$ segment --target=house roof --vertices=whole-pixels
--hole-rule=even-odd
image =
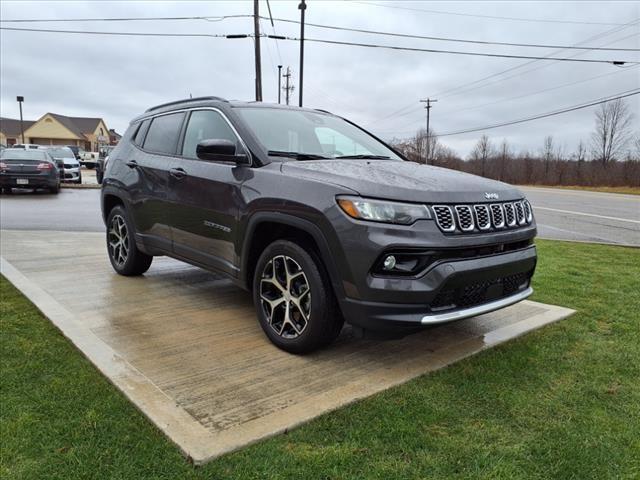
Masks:
[[[6,136],[11,137],[15,137],[21,135],[20,120],[18,119],[13,119],[2,117],[0,117],[0,131]],[[23,124],[24,130],[26,130],[35,123],[35,121],[25,120],[24,119]]]
[[[76,117],[70,117],[53,113],[49,113],[50,116],[54,118],[72,132],[81,137],[85,134],[93,134],[98,126],[102,119],[100,118]]]
[[[121,139],[122,137],[122,135],[121,135],[114,130],[116,129],[109,129],[109,134],[117,139]]]

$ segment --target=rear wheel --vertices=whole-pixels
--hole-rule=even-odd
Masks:
[[[106,236],[109,259],[114,269],[118,274],[126,276],[134,276],[141,275],[147,271],[152,263],[153,257],[140,251],[135,244],[134,231],[123,206],[118,205],[110,211],[107,221],[107,229]]]
[[[323,265],[301,246],[290,241],[278,240],[267,247],[257,262],[253,283],[253,295],[259,321],[265,333],[276,346],[291,353],[309,353],[330,343],[338,336],[343,324],[343,319]]]
[[[58,194],[60,189],[60,182],[58,182],[58,184],[56,186],[52,187],[49,189],[52,194]]]

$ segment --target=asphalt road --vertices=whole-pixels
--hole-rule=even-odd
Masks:
[[[640,196],[544,188],[521,187],[533,206],[541,238],[599,242],[640,246]],[[16,192],[10,196],[4,195],[0,201],[0,228],[8,229],[76,231],[104,231],[99,204],[99,189],[62,189],[60,194],[54,195],[46,193]]]

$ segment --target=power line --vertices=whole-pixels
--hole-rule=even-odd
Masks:
[[[101,35],[126,36],[140,36],[163,37],[181,37],[204,38],[243,38],[254,37],[250,34],[203,34],[195,33],[191,34],[183,33],[163,33],[141,32],[116,32],[94,31],[65,30],[49,29],[15,28],[13,27],[0,27],[0,30],[48,33],[80,34]]]
[[[605,63],[615,65],[636,64],[640,62],[616,60],[580,59],[565,57],[546,57],[489,53],[431,49],[374,44],[366,43],[319,39],[305,38],[305,41],[337,45],[356,46],[370,48],[376,48],[417,52],[452,54],[461,55],[500,58],[525,59],[532,60],[545,60],[588,63]],[[293,37],[270,36],[276,38],[283,40],[298,41],[300,39]]]
[[[127,17],[105,18],[91,18],[41,19],[1,19],[0,22],[5,23],[30,23],[69,22],[95,22],[99,21],[110,22],[135,21],[176,21],[193,20],[216,21],[221,21],[226,19],[241,18],[253,18],[253,15],[249,14],[236,14],[238,15],[215,16],[194,16],[172,17]]]
[[[638,48],[608,48],[584,46],[585,47],[575,46],[569,46],[546,44],[518,43],[478,40],[463,39],[455,38],[428,36],[371,30],[312,23],[305,22],[307,26],[341,31],[345,31],[386,36],[428,40],[488,45],[509,46],[521,47],[544,48],[585,50],[604,51],[640,51]],[[300,21],[278,18],[272,19],[278,22],[298,24]]]
[[[357,28],[304,22],[309,26],[318,28],[395,37],[461,43],[486,45],[509,46],[532,48],[547,48],[604,51],[640,51],[636,48],[607,48],[586,46],[582,47],[576,45],[572,46],[545,44],[510,42],[465,39],[446,37],[429,36],[372,30]],[[90,22],[105,21],[109,22],[132,21],[158,21],[167,20],[172,21],[189,20],[221,21],[226,19],[247,18],[254,17],[250,15],[240,15],[219,16],[217,17],[200,16],[184,17],[150,17],[106,18],[60,19],[18,19],[4,20],[0,19],[0,23],[67,22]],[[272,31],[276,34],[273,24],[274,21],[285,23],[300,24],[298,20],[260,16],[261,20],[269,20],[272,24]]]
[[[371,6],[389,8],[435,14],[448,15],[483,18],[501,20],[541,23],[581,24],[588,25],[621,25],[621,23],[566,20],[544,19],[538,19],[515,17],[498,16],[478,14],[474,14],[436,10],[422,9],[395,5],[381,4],[373,2],[353,1],[355,3]]]
[[[472,128],[458,131],[448,132],[438,135],[439,137],[457,135],[476,132],[512,125],[518,124],[570,112],[586,108],[611,101],[628,97],[640,94],[640,89],[633,89],[608,97],[604,97],[598,100],[584,104],[580,104],[562,109],[507,122]]]
[[[437,93],[438,96],[443,97],[448,97],[454,95],[458,95],[460,90],[465,92],[470,90],[465,88],[476,85],[485,81],[499,76],[512,71],[517,70],[533,63],[537,63],[537,60],[533,60],[495,73],[479,79],[459,85]],[[638,18],[622,26],[616,27],[590,37],[574,45],[580,45],[618,32],[626,29],[636,24],[640,21]],[[562,48],[548,54],[550,56],[562,52]],[[572,57],[581,55],[587,52],[579,52]],[[606,46],[607,44],[600,46]]]

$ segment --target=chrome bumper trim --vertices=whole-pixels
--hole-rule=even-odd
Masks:
[[[530,287],[525,290],[514,295],[481,305],[451,312],[427,314],[421,320],[421,324],[434,324],[458,320],[486,313],[509,306],[527,298],[533,293],[533,289]]]

